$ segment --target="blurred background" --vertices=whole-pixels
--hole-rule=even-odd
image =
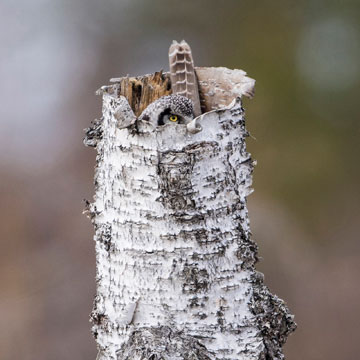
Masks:
[[[0,148],[1,183],[0,220],[1,243],[0,262],[0,356],[2,360],[95,359],[96,349],[88,321],[95,289],[95,260],[92,224],[82,213],[84,198],[91,200],[94,193],[93,178],[95,151],[82,145],[83,130],[95,118],[101,116],[101,99],[93,93],[112,77],[150,73],[162,68],[168,71],[167,52],[171,41],[186,39],[192,47],[195,63],[200,66],[223,66],[242,69],[257,80],[255,99],[244,99],[248,128],[254,138],[248,138],[248,147],[258,164],[254,173],[254,194],[249,197],[250,216],[254,239],[259,243],[261,260],[258,265],[271,291],[287,301],[299,327],[289,339],[284,349],[288,360],[358,359],[360,276],[359,220],[360,215],[359,108],[360,72],[360,1],[342,0],[217,1],[65,0],[3,0],[0,4],[1,55],[0,60]]]

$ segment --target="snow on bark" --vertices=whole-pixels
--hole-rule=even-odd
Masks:
[[[247,133],[240,98],[236,98],[229,106],[203,114],[196,120],[203,130],[196,133],[189,131],[186,125],[169,124],[155,128],[147,122],[137,120],[126,99],[104,88],[103,95],[103,117],[87,133],[85,143],[98,149],[95,179],[95,202],[88,205],[96,232],[97,292],[92,313],[93,332],[97,342],[100,360],[183,359],[283,359],[281,347],[296,326],[283,301],[270,293],[263,283],[263,276],[254,269],[257,258],[257,246],[251,239],[246,199],[251,192],[253,163],[244,143]]]

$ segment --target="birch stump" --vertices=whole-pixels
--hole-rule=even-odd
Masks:
[[[93,334],[97,342],[99,360],[252,359],[284,359],[281,348],[290,332],[295,329],[295,324],[284,302],[270,292],[263,283],[263,275],[254,269],[257,258],[257,246],[251,238],[246,200],[251,191],[253,162],[246,148],[245,140],[248,134],[245,127],[244,113],[240,96],[253,94],[254,82],[243,71],[221,68],[196,68],[203,114],[190,126],[172,124],[156,127],[136,118],[150,102],[171,92],[168,74],[157,73],[137,78],[112,79],[114,83],[99,90],[103,97],[103,116],[88,129],[85,143],[97,149],[95,180],[95,202],[87,204],[87,210],[95,227],[97,292],[91,317]]]

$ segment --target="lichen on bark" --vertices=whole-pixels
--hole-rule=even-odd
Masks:
[[[246,199],[251,192],[253,162],[246,148],[245,140],[248,135],[245,126],[244,112],[239,96],[229,105],[203,114],[197,121],[203,130],[194,134],[188,132],[185,125],[170,124],[155,128],[147,122],[137,120],[126,98],[119,93],[117,84],[103,89],[103,116],[94,129],[88,129],[86,143],[98,149],[95,179],[95,201],[88,207],[95,229],[97,272],[97,292],[92,313],[93,331],[99,350],[99,360],[150,359],[283,359],[281,348],[288,335],[295,327],[293,319],[283,301],[272,295],[263,283],[263,277],[254,269],[257,258],[257,246],[251,238]]]

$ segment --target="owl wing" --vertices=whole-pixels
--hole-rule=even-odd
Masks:
[[[201,115],[201,111],[197,78],[195,72],[191,49],[189,45],[184,40],[180,43],[173,41],[173,42],[169,49],[169,56],[170,76],[172,87],[172,93],[182,95],[192,100],[194,109],[194,115],[197,116]]]

